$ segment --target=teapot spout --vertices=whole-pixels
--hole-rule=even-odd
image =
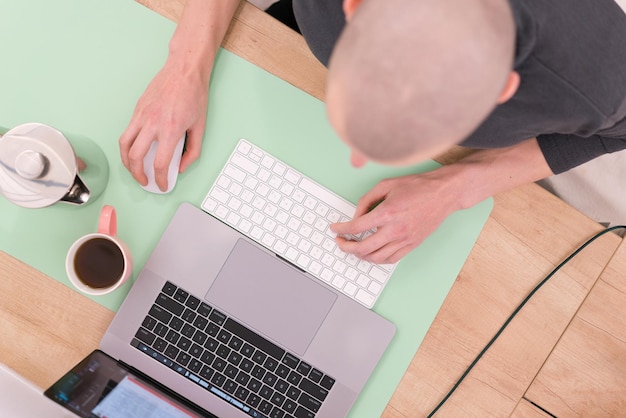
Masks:
[[[76,175],[74,183],[70,188],[66,194],[60,200],[71,204],[80,205],[87,203],[90,197],[90,191],[80,177]]]

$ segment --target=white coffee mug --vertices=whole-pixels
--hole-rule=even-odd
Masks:
[[[128,247],[117,236],[117,221],[115,208],[106,204],[101,211],[99,219],[97,232],[85,235],[76,240],[69,249],[66,259],[66,272],[72,284],[79,290],[90,295],[104,295],[117,289],[127,281],[132,272],[132,258]]]

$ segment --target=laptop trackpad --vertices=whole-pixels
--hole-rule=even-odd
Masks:
[[[300,355],[304,354],[306,350],[337,297],[335,294],[275,256],[261,250],[244,240],[239,239],[206,296],[207,301],[259,333]]]

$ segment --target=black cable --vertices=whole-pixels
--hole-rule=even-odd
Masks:
[[[552,270],[524,299],[507,319],[501,327],[468,367],[451,389],[436,407],[432,410],[428,416],[430,418],[438,411],[455,391],[469,373],[486,352],[497,339],[513,319],[538,290],[556,273],[574,257],[590,244],[600,237],[609,232],[619,229],[626,229],[626,225],[618,225],[605,229],[597,233],[589,239]]]

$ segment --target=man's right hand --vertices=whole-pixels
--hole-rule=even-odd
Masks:
[[[167,189],[167,172],[175,148],[179,139],[187,132],[186,151],[182,157],[179,172],[183,172],[199,157],[205,128],[208,96],[208,86],[199,76],[192,74],[185,74],[178,66],[166,64],[149,85],[137,103],[131,121],[119,140],[121,158],[124,165],[141,185],[147,184],[143,160],[153,141],[158,141],[158,146],[154,164],[155,178],[157,185],[163,190]]]

